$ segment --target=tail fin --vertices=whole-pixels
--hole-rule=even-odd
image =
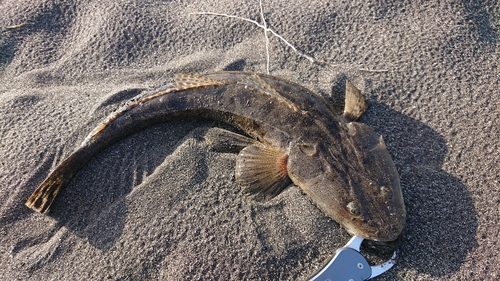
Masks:
[[[46,213],[66,181],[65,178],[65,174],[61,173],[56,170],[33,192],[26,202],[25,205],[34,210],[41,213]]]
[[[25,203],[26,206],[40,213],[46,213],[49,209],[60,190],[66,186],[72,179],[76,173],[87,161],[87,157],[82,158],[82,149],[79,149],[67,158],[60,164],[57,167],[45,180],[31,195]]]

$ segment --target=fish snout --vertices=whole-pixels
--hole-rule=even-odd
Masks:
[[[403,230],[405,223],[405,214],[393,214],[389,216],[388,215],[387,219],[382,221],[378,223],[373,224],[372,228],[374,231],[372,237],[369,237],[369,239],[382,242],[389,242],[397,240],[401,234]]]
[[[350,234],[374,241],[385,242],[390,242],[396,240],[402,233],[405,223],[405,213],[393,214],[388,215],[371,217],[367,214],[358,216],[356,219],[350,219],[349,221],[345,221],[344,227]]]

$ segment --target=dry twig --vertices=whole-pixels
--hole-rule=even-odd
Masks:
[[[259,0],[260,10],[260,12],[264,28],[264,33],[266,41],[266,55],[267,63],[266,68],[267,74],[270,74],[269,68],[270,64],[269,44],[269,39],[267,33],[267,25],[263,12],[262,0]]]
[[[273,30],[267,27],[267,24],[263,12],[262,0],[259,0],[260,9],[260,13],[263,24],[261,24],[256,21],[238,16],[212,12],[198,12],[190,13],[190,15],[206,15],[219,16],[229,18],[233,18],[252,23],[258,27],[263,29],[266,41],[266,47],[267,65],[266,70],[269,75],[270,58],[269,49],[269,38],[267,34],[269,32],[283,42],[295,52],[299,56],[304,58],[308,60],[312,63],[322,65],[332,65],[326,62],[317,60],[310,56],[300,51],[283,37]],[[380,70],[374,69],[361,68],[358,70],[367,72],[376,73],[386,72],[389,70],[381,69]]]
[[[26,25],[26,23],[22,23],[18,24],[5,27],[7,28],[5,29],[16,29],[22,27]]]

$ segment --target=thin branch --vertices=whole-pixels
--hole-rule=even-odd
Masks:
[[[269,39],[267,33],[267,24],[264,15],[263,11],[262,0],[259,0],[260,8],[260,12],[264,28],[264,33],[266,41],[266,50],[267,64],[266,66],[267,74],[270,74],[269,67],[270,69],[270,63],[269,44]]]
[[[7,29],[16,29],[22,27],[26,25],[26,23],[22,23],[18,24],[5,27]]]
[[[270,33],[279,39],[292,49],[295,53],[301,57],[305,58],[311,62],[313,63],[326,64],[325,62],[315,60],[314,58],[308,55],[303,53],[296,48],[290,43],[280,35],[273,30],[253,20],[233,15],[224,14],[220,13],[208,12],[196,12],[192,13],[188,13],[191,15],[209,15],[225,17],[230,18],[234,18],[248,22],[252,23]]]
[[[267,24],[263,13],[262,0],[259,0],[260,6],[260,12],[263,23],[262,25],[256,21],[238,16],[212,12],[197,12],[189,13],[189,15],[206,15],[219,16],[229,18],[233,18],[251,23],[264,30],[264,32],[266,39],[267,70],[268,75],[269,73],[270,56],[269,53],[269,39],[266,32],[269,32],[280,40],[284,43],[290,48],[299,56],[304,58],[308,60],[312,63],[322,65],[332,65],[326,62],[317,60],[310,56],[300,51],[294,46],[284,38],[273,30],[267,27]],[[375,73],[389,72],[385,69],[375,69],[359,68],[360,71]]]

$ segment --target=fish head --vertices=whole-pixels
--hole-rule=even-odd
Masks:
[[[387,242],[396,240],[401,233],[405,224],[406,212],[401,190],[398,172],[381,136],[368,126],[357,122],[351,122],[344,125],[336,139],[325,137],[312,143],[298,141],[292,142],[290,146],[287,167],[288,173],[293,182],[299,186],[323,212],[342,225],[350,234],[372,240]]]

